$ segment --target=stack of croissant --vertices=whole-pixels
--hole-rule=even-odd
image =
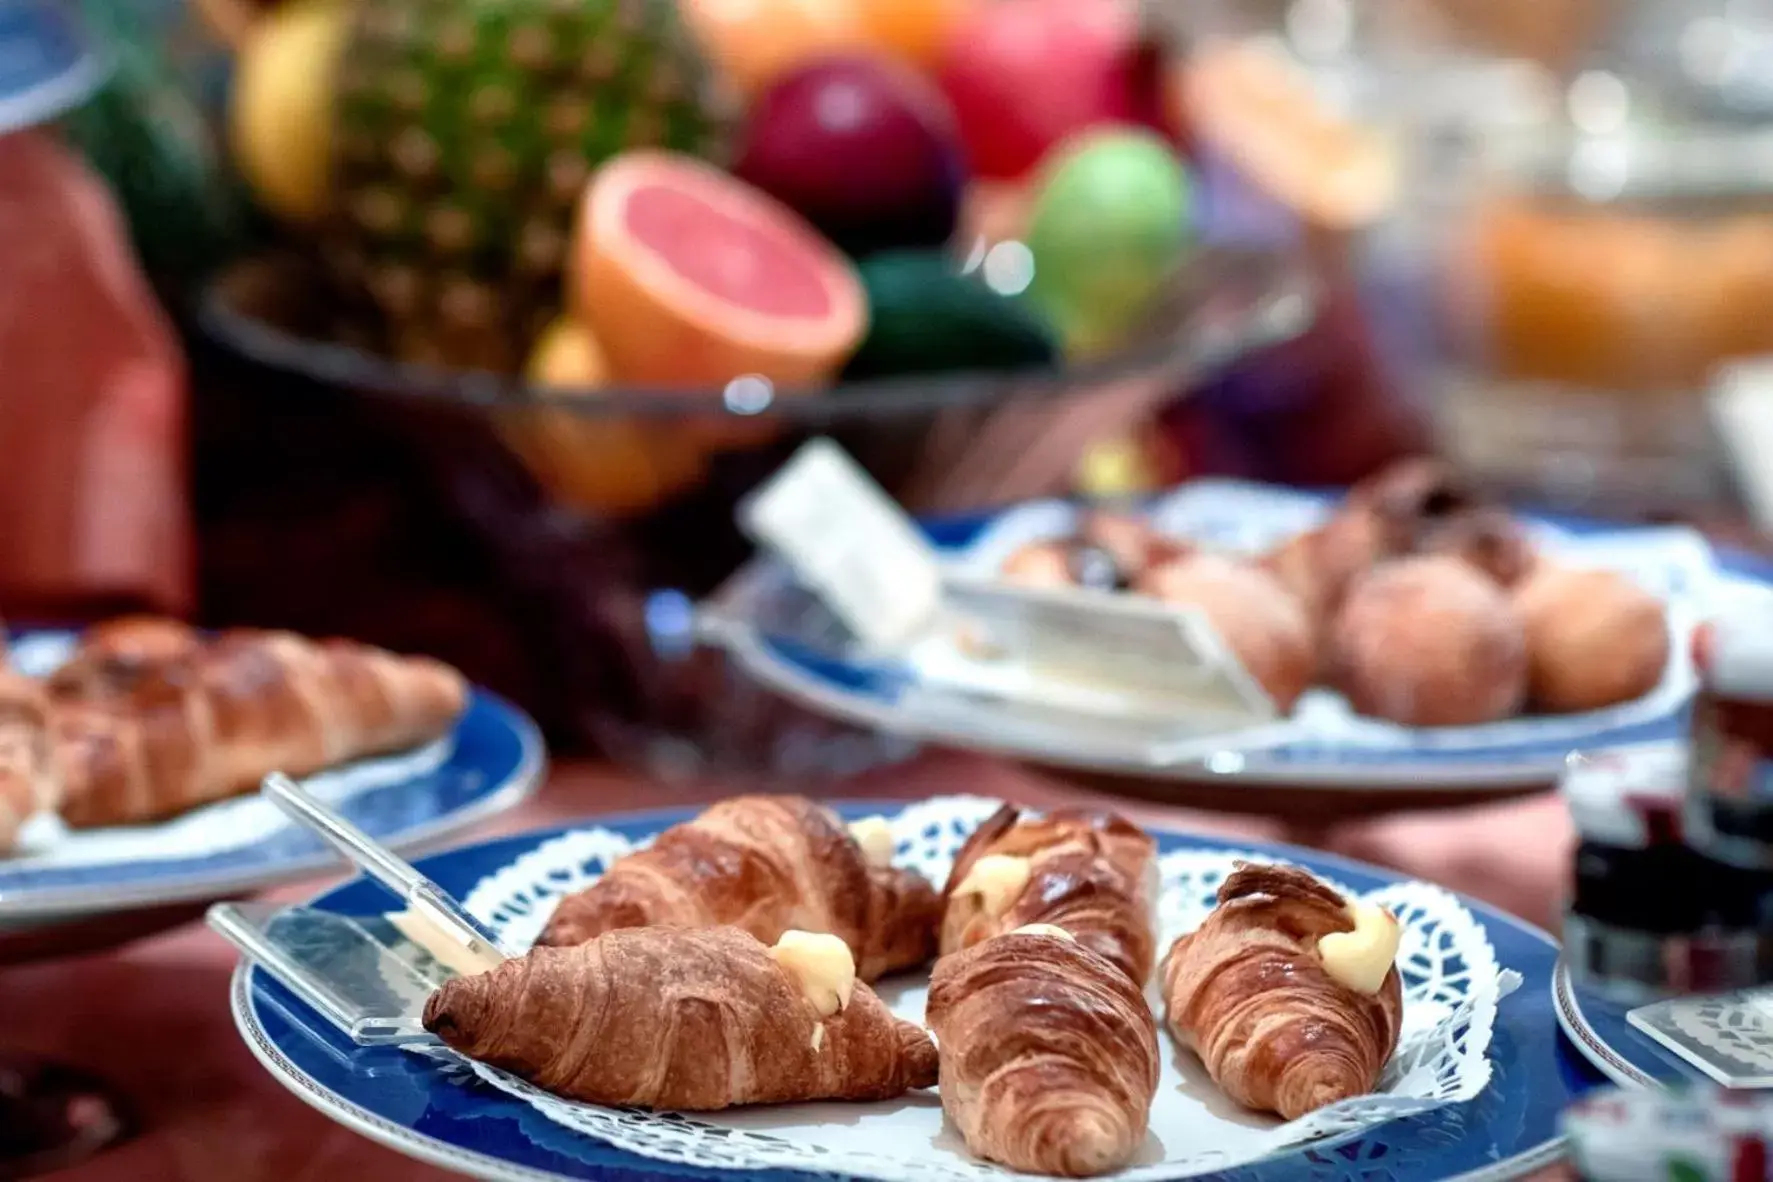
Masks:
[[[161,618],[127,618],[96,626],[84,633],[70,661],[40,680],[10,670],[0,647],[0,851],[14,847],[20,825],[37,812],[54,811],[73,829],[150,822],[253,789],[272,770],[302,776],[354,759],[412,748],[446,733],[466,707],[467,685],[455,670],[429,659],[403,657],[349,640],[314,641],[281,631],[233,631],[210,636]]]
[[[1477,497],[1441,463],[1410,460],[1358,485],[1335,515],[1262,555],[1214,554],[1157,533],[1141,519],[1103,512],[1086,515],[1074,537],[1025,546],[1007,559],[1002,576],[1018,586],[1128,591],[1199,609],[1283,714],[1314,684],[1326,684],[1344,694],[1357,712],[1411,726],[1466,726],[1493,722],[1527,709],[1548,714],[1589,711],[1637,699],[1658,685],[1672,649],[1663,603],[1618,571],[1570,567],[1537,550],[1515,519]]]
[[[1119,1169],[1141,1152],[1160,1075],[1158,1026],[1143,991],[1156,966],[1157,859],[1153,839],[1122,818],[1070,811],[1032,818],[1006,806],[969,836],[942,890],[894,863],[891,830],[878,818],[847,826],[830,810],[798,796],[752,796],[726,800],[612,864],[594,885],[559,902],[534,949],[480,974],[454,977],[429,998],[423,1023],[451,1047],[566,1098],[605,1105],[703,1111],[742,1105],[819,1100],[878,1100],[937,1085],[946,1114],[975,1156],[1027,1172],[1083,1178]],[[1373,1090],[1397,1043],[1401,1010],[1394,921],[1381,910],[1368,915],[1299,869],[1242,866],[1224,882],[1217,911],[1163,957],[1161,978],[1170,1029],[1234,1101],[1288,1118]],[[893,1015],[869,983],[934,959],[924,1028]]]

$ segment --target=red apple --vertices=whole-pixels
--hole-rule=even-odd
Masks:
[[[1058,142],[1076,132],[1105,123],[1132,123],[1157,126],[1161,123],[1161,84],[1151,52],[1141,40],[1137,15],[1130,0],[1014,0],[975,7],[953,35],[938,76],[954,108],[975,175],[989,179],[1020,179]]]
[[[733,173],[798,211],[838,245],[856,257],[884,249],[941,245],[955,230],[964,176],[961,148],[947,100],[925,77],[898,63],[855,57],[833,57],[816,61],[784,75],[763,94],[751,112]]]

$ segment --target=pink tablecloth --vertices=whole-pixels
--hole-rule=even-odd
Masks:
[[[260,1068],[236,1035],[227,1010],[227,987],[235,957],[219,939],[196,925],[110,953],[4,971],[0,984],[6,1015],[4,1045],[43,1053],[102,1072],[137,1106],[144,1134],[98,1159],[57,1176],[65,1182],[294,1182],[368,1178],[437,1182],[452,1175],[407,1161],[333,1124],[286,1092]],[[1339,834],[1318,834],[1322,845],[1393,865],[1478,896],[1541,924],[1549,924],[1568,857],[1569,827],[1557,800],[1542,799],[1466,815],[1404,818]],[[604,768],[559,768],[537,801],[488,830],[507,831],[595,812],[688,803],[720,793],[717,788],[676,794]],[[946,756],[870,784],[870,792],[901,797],[963,790],[1041,804],[1060,798],[1055,787],[981,760]],[[1279,826],[1135,805],[1125,810],[1144,819],[1257,837],[1284,837]],[[282,892],[293,898],[311,885]]]

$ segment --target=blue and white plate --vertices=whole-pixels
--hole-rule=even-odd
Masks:
[[[1467,789],[1482,792],[1549,783],[1572,752],[1677,737],[1695,680],[1686,646],[1676,644],[1658,687],[1636,702],[1579,715],[1522,717],[1475,728],[1409,728],[1355,715],[1338,693],[1314,688],[1280,726],[1259,728],[1261,743],[1236,742],[1201,759],[1198,742],[1180,744],[1187,755],[1169,760],[1146,731],[1071,715],[1061,717],[958,684],[915,659],[866,659],[856,656],[831,618],[782,564],[764,558],[750,565],[705,612],[706,634],[761,683],[822,714],[907,737],[1092,771],[1184,782],[1213,779],[1335,790]],[[1773,565],[1744,555],[1717,555],[1697,532],[1675,527],[1620,527],[1580,521],[1531,518],[1526,521],[1542,548],[1574,564],[1618,568],[1665,600],[1672,632],[1681,636],[1723,596],[1770,593]],[[1159,529],[1223,550],[1256,553],[1318,522],[1333,509],[1334,500],[1320,495],[1233,481],[1204,481],[1185,486],[1146,507]],[[993,514],[923,523],[926,534],[953,570],[972,574],[993,571],[1020,545],[1069,533],[1079,510],[1066,502],[1034,502]]]
[[[338,859],[312,835],[293,825],[268,802],[251,795],[217,803],[158,824],[69,832],[54,817],[37,817],[26,825],[17,854],[0,859],[0,923],[63,918],[211,899],[258,889],[334,867]],[[545,748],[535,724],[520,710],[478,689],[451,736],[417,751],[330,770],[307,781],[313,790],[382,843],[409,850],[440,842],[523,801],[535,787],[545,766]],[[12,640],[12,662],[23,672],[40,675],[56,667],[68,654],[73,638],[67,633],[27,633]]]
[[[0,0],[0,135],[48,121],[83,101],[103,82],[108,73],[108,63],[94,51],[80,19],[78,6],[61,0]]]
[[[244,1039],[266,1068],[300,1098],[353,1130],[415,1158],[485,1179],[714,1179],[744,1176],[775,1182],[810,1182],[821,1175],[784,1169],[715,1169],[626,1152],[546,1113],[507,1085],[497,1086],[457,1062],[390,1048],[361,1048],[260,970],[242,965],[233,980],[232,1007]],[[1550,988],[1558,948],[1544,932],[1468,900],[1459,914],[1472,915],[1497,962],[1522,975],[1525,985],[1497,999],[1487,1050],[1489,1073],[1475,1098],[1307,1144],[1282,1148],[1235,1170],[1188,1175],[1256,1182],[1312,1178],[1407,1182],[1518,1177],[1548,1165],[1560,1155],[1559,1113],[1597,1079],[1559,1045]],[[560,829],[483,843],[423,860],[419,868],[459,899],[481,892],[503,893],[513,869],[548,857],[551,849],[598,836],[596,831]],[[1371,867],[1284,846],[1238,847],[1184,833],[1156,833],[1163,855],[1206,858],[1235,849],[1298,863],[1359,892],[1398,887],[1402,879]],[[361,879],[323,894],[312,905],[346,914],[377,914],[392,905],[382,888]],[[599,821],[615,843],[643,841],[690,814],[674,813]],[[922,807],[894,804],[843,807],[850,817]]]
[[[1619,1086],[1648,1088],[1694,1083],[1706,1077],[1628,1021],[1628,1014],[1637,1004],[1620,1001],[1579,983],[1561,960],[1554,975],[1552,998],[1559,1026],[1568,1041],[1594,1069]]]

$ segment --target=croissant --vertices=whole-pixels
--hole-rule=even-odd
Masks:
[[[1320,941],[1334,933],[1353,933],[1357,923],[1345,899],[1309,874],[1296,868],[1240,864],[1218,891],[1218,905],[1197,931],[1177,939],[1166,957],[1161,978],[1169,1028],[1180,1043],[1196,1053],[1225,1095],[1250,1109],[1275,1112],[1289,1121],[1335,1102],[1372,1092],[1398,1043],[1402,1007],[1400,977],[1391,962],[1371,994],[1360,991],[1331,976]]]
[[[561,1097],[597,1104],[702,1111],[745,1105],[822,1100],[881,1101],[936,1082],[937,1052],[923,1029],[895,1017],[865,983],[853,982],[847,998],[819,994],[759,940],[733,927],[695,929],[651,927],[613,930],[588,943],[562,948],[539,947],[484,974],[451,980],[431,995],[423,1015],[424,1027],[464,1055],[511,1072]]]
[[[59,797],[60,781],[53,773],[48,735],[49,702],[41,685],[34,680],[0,669],[0,853],[14,848],[21,826],[36,812],[54,807]]]
[[[1042,925],[996,936],[936,962],[925,1015],[940,1047],[940,1099],[973,1154],[1025,1172],[1080,1177],[1104,1173],[1125,1165],[1145,1139],[1150,1108],[1161,1076],[1156,1024],[1140,988],[1116,965],[1056,928]]]
[[[151,821],[254,788],[272,770],[303,776],[349,760],[408,748],[444,734],[466,706],[466,684],[456,671],[436,661],[404,657],[350,641],[313,641],[287,632],[232,631],[167,659],[107,656],[52,685],[51,736],[56,767],[63,784],[62,818],[75,828]]]
[[[90,701],[124,695],[144,672],[154,666],[194,656],[203,646],[202,634],[188,625],[170,618],[150,616],[126,616],[94,624],[82,633],[73,655],[48,677],[51,690],[56,696]]]
[[[922,965],[934,955],[940,903],[932,886],[918,874],[892,867],[890,841],[869,851],[833,812],[809,800],[793,796],[739,796],[717,804],[690,821],[665,830],[648,848],[618,859],[594,885],[560,902],[539,942],[557,947],[581,943],[614,929],[663,924],[690,927],[734,925],[769,943],[790,929],[833,933],[853,950],[862,979],[872,981],[889,972]]]
[[[1142,830],[1116,815],[1096,815],[1080,810],[1060,810],[1041,818],[1022,818],[1016,807],[1006,805],[974,831],[957,856],[945,890],[940,949],[945,956],[991,937],[1032,923],[1060,926],[1141,984],[1150,977],[1155,957],[1155,903],[1159,888],[1155,843]]]

